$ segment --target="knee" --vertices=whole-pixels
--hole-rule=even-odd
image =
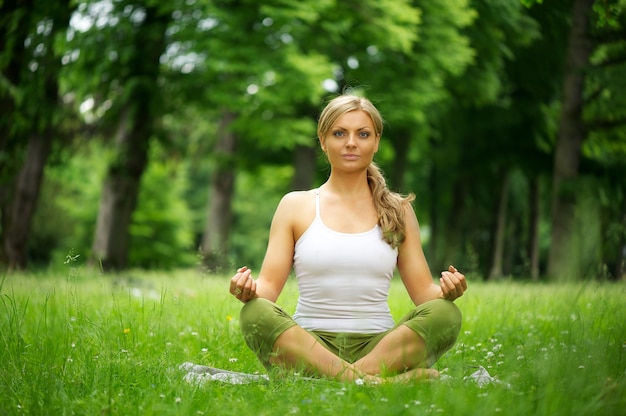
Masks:
[[[274,303],[266,299],[260,298],[256,298],[246,303],[242,308],[240,314],[240,325],[243,337],[248,346],[259,358],[267,369],[270,365],[270,356],[276,339],[284,330],[296,324],[287,313]]]
[[[443,321],[445,321],[441,323],[449,328],[452,333],[458,334],[460,331],[462,323],[462,315],[461,311],[455,303],[451,301],[441,299],[436,301],[439,303],[438,308],[438,313]]]
[[[256,298],[245,303],[240,312],[240,326],[244,336],[251,336],[255,331],[263,317],[267,316],[268,311],[271,312],[273,305],[269,300],[261,298]]]
[[[273,337],[275,333],[279,332],[295,323],[289,315],[281,308],[272,301],[262,298],[256,298],[246,303],[242,308],[240,312],[240,325],[242,333],[248,342],[256,342],[260,339],[264,339],[268,337]]]
[[[443,338],[447,340],[446,344],[452,345],[456,340],[460,332],[462,324],[462,313],[456,304],[452,301],[440,299],[433,301],[431,312],[433,317],[436,322],[436,327],[440,328]]]
[[[435,301],[432,311],[435,323],[432,334],[436,334],[435,339],[434,351],[436,351],[436,355],[439,356],[452,347],[456,341],[460,332],[462,324],[462,313],[456,304],[451,301],[441,299]]]

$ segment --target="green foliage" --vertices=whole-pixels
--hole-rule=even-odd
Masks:
[[[254,174],[248,173],[241,173],[238,177],[233,209],[235,213],[234,226],[234,231],[231,238],[232,244],[230,263],[234,269],[246,265],[258,272],[264,257],[273,213],[281,198],[288,191],[293,172],[293,168],[289,166],[263,166],[258,168]]]
[[[626,123],[626,100],[621,93],[626,87],[626,82],[623,75],[626,70],[626,14],[624,10],[626,2],[622,1],[596,2],[594,9],[598,22],[592,33],[596,46],[590,60],[590,67],[586,73],[585,86],[585,100],[584,117],[590,132],[587,147],[597,150],[603,148],[618,158],[626,152],[626,135],[624,127]]]
[[[622,25],[624,17],[623,13],[626,8],[626,1],[622,0],[603,0],[594,2],[593,9],[596,15],[598,29],[599,28],[611,27],[616,28]],[[622,23],[619,23],[621,19]]]
[[[193,251],[192,217],[184,197],[186,190],[186,180],[184,162],[174,159],[168,159],[161,147],[155,144],[151,150],[151,161],[142,179],[142,184],[137,207],[133,215],[133,220],[130,228],[131,242],[129,257],[129,263],[131,267],[154,268],[170,268],[193,265],[195,259]]]
[[[11,197],[12,189],[3,189],[11,184],[22,164],[28,141],[31,135],[50,134],[60,123],[62,107],[58,105],[57,94],[57,86],[61,64],[59,58],[63,51],[57,47],[57,40],[63,36],[67,28],[72,9],[68,0],[55,0],[57,1],[37,2],[25,7],[22,3],[8,2],[0,2],[0,37],[2,44],[0,51],[0,187],[4,195],[0,199],[0,203],[5,204]],[[3,211],[7,216],[7,209],[3,206]],[[3,221],[12,221],[9,217]]]
[[[539,4],[543,3],[543,0],[520,0],[521,4],[522,4],[527,7],[530,7],[535,4]]]
[[[456,345],[434,366],[449,378],[431,382],[369,386],[323,380],[313,381],[292,374],[263,383],[234,385],[212,382],[196,387],[185,382],[179,365],[187,361],[248,373],[265,371],[241,338],[238,315],[241,304],[227,294],[227,276],[205,276],[191,270],[156,274],[130,271],[122,276],[106,276],[69,265],[63,274],[15,275],[0,280],[0,358],[4,366],[0,378],[0,414],[133,414],[186,415],[385,414],[455,414],[563,415],[620,414],[626,404],[624,339],[626,318],[623,299],[626,294],[622,285],[533,285],[516,283],[488,284],[470,282],[470,291],[457,301],[465,316],[462,330]],[[399,280],[392,281],[390,307],[397,318],[412,306]],[[482,387],[465,378],[479,367],[484,366],[494,378],[511,385],[489,384]],[[297,299],[294,281],[289,281],[279,302],[292,313]]]
[[[94,141],[86,141],[66,150],[59,163],[49,167],[46,171],[39,204],[33,223],[33,229],[29,243],[29,256],[40,266],[51,266],[54,270],[62,266],[68,253],[72,252],[79,256],[79,263],[83,263],[89,257],[96,219],[103,176],[110,156],[107,148]]]
[[[0,78],[0,97],[11,96],[25,108],[9,117],[3,112],[0,124],[22,132],[33,126],[40,127],[39,115],[49,110],[37,97],[49,58],[61,58],[60,82],[63,114],[54,115],[62,124],[55,137],[76,137],[77,145],[53,156],[62,163],[49,166],[29,246],[31,259],[59,266],[72,248],[84,260],[89,254],[102,179],[109,160],[109,149],[92,141],[112,142],[121,110],[145,82],[130,75],[145,63],[133,44],[146,9],[172,19],[166,30],[166,47],[158,68],[158,96],[149,104],[158,116],[149,126],[156,142],[133,225],[132,261],[135,266],[156,267],[189,264],[202,234],[208,203],[208,185],[215,167],[225,161],[237,173],[230,263],[260,264],[270,219],[279,197],[289,190],[294,148],[315,145],[315,120],[327,96],[351,87],[374,100],[387,122],[378,158],[393,188],[417,193],[416,209],[421,223],[431,229],[432,266],[438,268],[444,258],[467,264],[478,275],[489,267],[493,238],[494,213],[502,176],[513,173],[507,250],[511,270],[523,270],[528,206],[528,184],[537,177],[548,189],[560,108],[563,63],[571,12],[571,2],[461,0],[429,1],[366,0],[172,1],[73,1],[76,11],[69,30],[48,37],[49,22],[59,16],[57,2],[42,3],[32,10],[21,7],[0,17],[8,46],[0,52],[0,66],[17,63],[14,46],[25,45],[37,69],[26,71],[19,85],[8,83],[5,71]],[[601,195],[601,239],[612,236],[602,257],[616,263],[620,234],[623,212],[625,143],[624,58],[624,0],[594,2],[592,67],[586,72],[585,119],[589,132],[580,169],[597,182],[596,190],[585,189],[585,198]],[[22,159],[24,135],[0,140],[1,180],[11,180]],[[213,151],[217,126],[224,112],[237,115],[232,126],[238,140],[237,152],[224,158]],[[543,191],[540,229],[543,237],[549,229],[549,194]],[[583,204],[581,215],[598,214],[596,209]],[[541,237],[542,257],[551,242]],[[318,179],[324,179],[326,172],[321,158]]]
[[[66,162],[48,169],[42,193],[42,200],[53,202],[41,206],[37,211],[29,247],[30,257],[39,265],[49,265],[56,269],[62,267],[68,253],[78,255],[77,264],[82,264],[89,258],[99,203],[102,181],[111,156],[109,150],[97,142],[91,142],[74,149],[74,153]],[[156,143],[151,150],[151,162],[144,175],[138,203],[130,230],[131,241],[130,254],[130,267],[159,268],[168,268],[195,263],[193,241],[192,216],[184,196],[187,189],[185,162],[167,157]]]

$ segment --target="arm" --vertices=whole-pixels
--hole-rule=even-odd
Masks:
[[[230,293],[244,303],[254,298],[261,297],[275,302],[279,296],[287,280],[292,267],[293,257],[295,244],[293,234],[293,213],[299,211],[293,207],[295,202],[293,194],[288,194],[282,199],[277,208],[272,221],[266,253],[260,272],[256,280],[252,278],[251,270],[246,267],[239,268],[230,283]]]
[[[411,298],[415,305],[439,298],[453,300],[461,296],[467,288],[467,284],[464,275],[460,273],[452,266],[446,271],[442,272],[439,285],[434,284],[429,267],[426,261],[422,246],[418,222],[412,207],[407,204],[405,208],[406,222],[405,228],[406,232],[405,240],[398,249],[398,268],[403,282]]]

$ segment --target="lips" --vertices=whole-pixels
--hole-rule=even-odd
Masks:
[[[342,155],[342,158],[348,160],[356,160],[360,157],[358,155],[354,154],[346,154]]]

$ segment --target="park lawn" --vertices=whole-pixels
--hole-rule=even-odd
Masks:
[[[64,272],[3,276],[0,285],[0,414],[103,415],[328,415],[403,415],[444,414],[455,415],[619,415],[626,409],[626,287],[623,283],[537,284],[508,282],[494,283],[470,282],[470,291],[457,301],[465,316],[458,343],[434,366],[446,377],[438,381],[372,386],[323,380],[309,381],[296,375],[238,386],[214,381],[199,386],[187,383],[178,365],[187,361],[251,373],[264,371],[243,342],[238,326],[239,303],[227,294],[228,276],[211,276],[197,271],[153,272],[134,271],[112,276],[73,267]],[[393,280],[390,308],[397,318],[412,307],[398,279]],[[292,278],[278,302],[292,313],[298,293]],[[482,386],[467,377],[480,367],[484,367],[498,382]]]

